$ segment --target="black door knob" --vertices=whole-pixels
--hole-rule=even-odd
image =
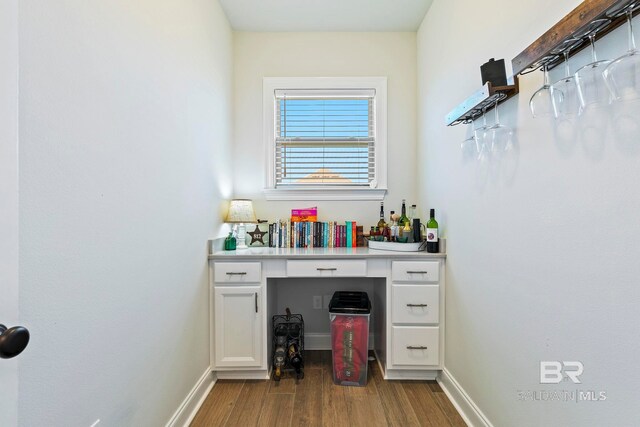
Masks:
[[[20,354],[27,346],[30,338],[29,332],[25,327],[17,326],[8,329],[5,325],[0,324],[0,358],[6,359],[14,357]]]

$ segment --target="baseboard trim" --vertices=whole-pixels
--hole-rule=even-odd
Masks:
[[[216,378],[210,367],[207,368],[166,425],[166,427],[188,427],[191,422],[204,402],[206,398],[216,382]]]
[[[438,376],[437,381],[447,396],[468,426],[475,427],[494,427],[491,423],[475,403],[445,367]]]
[[[305,350],[331,350],[331,337],[330,333],[304,333],[304,346]],[[369,349],[372,350],[374,349],[374,334],[370,332],[369,339]]]
[[[270,379],[270,374],[268,370],[230,370],[228,371],[220,370],[215,372],[218,379],[249,380],[261,380]]]

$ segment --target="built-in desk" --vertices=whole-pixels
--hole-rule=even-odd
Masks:
[[[299,280],[299,286],[309,286],[310,278],[349,281],[341,278],[370,278],[373,291],[369,296],[372,301],[372,342],[385,379],[434,379],[441,368],[444,358],[445,254],[429,254],[425,252],[397,252],[374,250],[366,248],[324,248],[304,249],[250,248],[245,250],[213,252],[209,257],[211,312],[211,365],[218,378],[250,379],[268,378],[271,362],[271,315],[276,314],[275,285],[279,279]]]

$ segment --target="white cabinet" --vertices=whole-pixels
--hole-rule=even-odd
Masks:
[[[246,367],[263,368],[263,342],[264,338],[263,323],[263,314],[260,306],[262,299],[262,291],[260,286],[215,286],[214,291],[214,363],[216,368]]]
[[[439,361],[439,327],[414,327],[394,326],[392,336],[392,362],[394,365],[415,366],[438,365]]]
[[[228,283],[259,283],[261,279],[261,262],[219,262],[215,263],[214,280],[217,285]]]
[[[334,259],[330,260],[287,260],[287,277],[293,277],[365,277],[367,274],[367,260],[347,260]]]
[[[422,369],[429,370],[437,369],[440,364],[443,337],[441,327],[441,304],[443,300],[440,281],[440,272],[441,264],[437,261],[393,261],[391,276],[391,301],[390,362],[390,368],[402,370],[409,369],[418,370]]]
[[[319,286],[317,295],[325,295],[324,284],[338,284],[340,289],[349,290],[363,282],[352,278],[362,278],[370,289],[373,308],[371,330],[373,346],[386,379],[434,379],[444,359],[444,341],[445,279],[444,260],[437,256],[422,254],[387,254],[359,248],[342,256],[341,248],[334,249],[327,255],[292,248],[280,253],[270,248],[262,248],[263,257],[258,250],[238,254],[221,253],[210,256],[211,314],[211,365],[219,379],[268,379],[271,357],[271,317],[279,309],[278,286],[280,281],[307,286]]]
[[[439,262],[429,261],[394,261],[392,265],[392,278],[393,282],[439,282]]]
[[[392,319],[393,323],[411,324],[439,324],[439,286],[425,285],[398,285],[394,284],[392,287]]]

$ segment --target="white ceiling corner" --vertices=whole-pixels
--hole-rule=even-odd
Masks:
[[[280,31],[329,31],[342,32],[417,31],[433,0],[219,0],[234,30],[241,31],[275,32]]]

